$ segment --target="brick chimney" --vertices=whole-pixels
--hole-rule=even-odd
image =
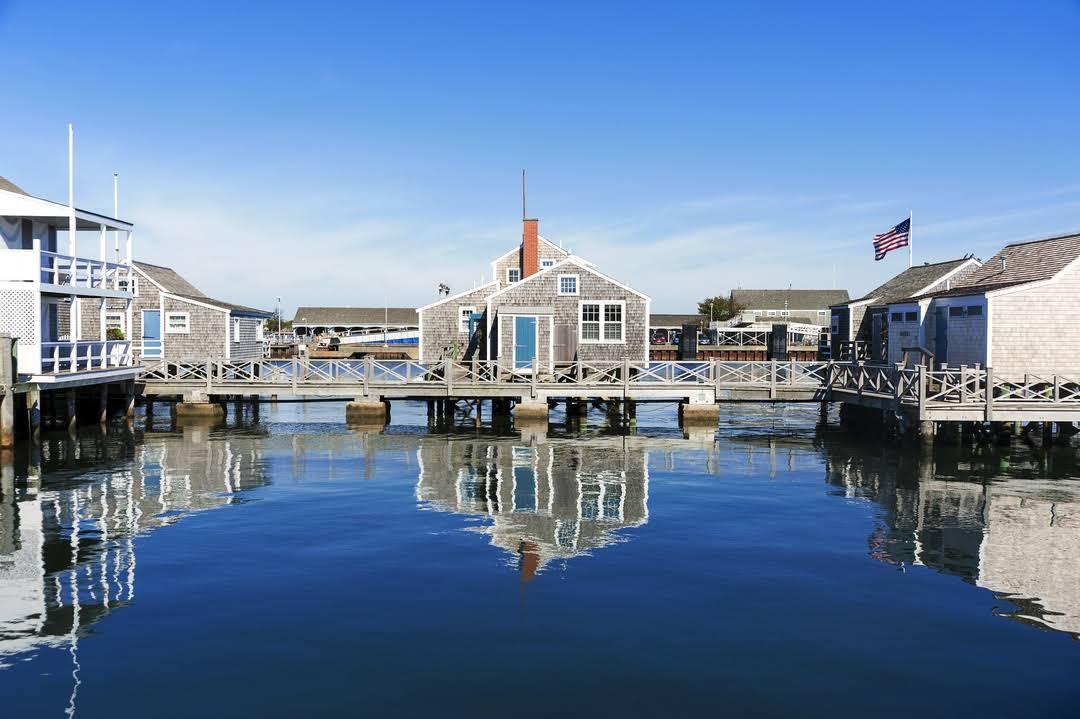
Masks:
[[[522,279],[534,274],[539,270],[538,219],[523,219],[523,238],[521,252]]]

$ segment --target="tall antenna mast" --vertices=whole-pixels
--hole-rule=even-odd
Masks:
[[[522,220],[525,220],[527,216],[526,213],[526,171],[524,168],[522,171],[522,182],[521,186],[522,198]]]

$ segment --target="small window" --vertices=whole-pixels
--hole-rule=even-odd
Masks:
[[[964,308],[961,306],[953,306],[949,308],[949,317],[960,317],[964,316]]]
[[[831,318],[831,334],[836,334],[837,336],[840,332],[840,319],[839,315],[833,315]]]
[[[476,312],[476,308],[471,306],[461,306],[459,309],[459,333],[469,333],[471,317],[474,312]]]
[[[904,321],[909,322],[918,322],[918,315],[916,311],[905,312]]]
[[[558,280],[558,295],[578,295],[578,285],[579,275],[559,275]]]
[[[890,318],[892,322],[902,322],[904,319],[904,313],[900,312],[892,312]]]
[[[256,325],[256,339],[261,342],[265,340],[265,323],[261,321]]]
[[[983,309],[981,305],[975,305],[966,307],[967,316],[982,316],[983,312]]]
[[[541,261],[541,269],[546,269],[554,266],[555,261],[551,259],[546,259]]]
[[[507,268],[507,283],[515,283],[521,280],[521,272],[519,268]]]
[[[241,321],[238,317],[233,320],[233,342],[239,342],[241,339]]]
[[[818,310],[817,313],[818,316],[821,317],[826,315],[828,311],[824,310]]]
[[[771,317],[775,317],[776,315],[776,310],[768,310],[767,312],[767,316]]]
[[[780,312],[780,316],[785,317],[789,316],[790,314],[791,313],[787,310],[781,310]]]
[[[189,313],[183,312],[168,312],[166,315],[166,332],[174,334],[186,334],[190,333],[190,318]]]
[[[123,330],[125,322],[124,321],[124,315],[121,313],[106,313],[105,318],[105,327],[107,331],[115,329]]]
[[[131,292],[134,297],[138,297],[139,295],[138,289],[139,289],[138,277],[132,274],[130,284]],[[125,276],[118,279],[117,287],[120,291],[124,292],[128,291],[129,285],[128,279]]]

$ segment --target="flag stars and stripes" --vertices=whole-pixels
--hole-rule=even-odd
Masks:
[[[882,260],[888,252],[897,249],[908,246],[910,238],[910,227],[911,221],[909,217],[885,232],[874,236],[873,242],[875,253],[875,261]]]

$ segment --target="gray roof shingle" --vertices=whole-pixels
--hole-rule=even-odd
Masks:
[[[700,314],[661,314],[649,314],[650,327],[681,327],[685,324],[695,324],[703,327],[707,322],[705,316]]]
[[[736,289],[731,291],[731,298],[737,304],[746,309],[787,309],[792,311],[824,309],[832,305],[846,303],[849,299],[848,290],[822,289]]]
[[[271,317],[272,312],[226,302],[214,299],[207,296],[171,268],[147,263],[139,260],[132,263],[148,277],[161,286],[167,293],[222,308],[236,314]]]
[[[399,307],[298,307],[293,319],[293,324],[328,326],[368,325],[381,326],[385,322],[390,325],[407,326],[420,326],[416,309]]]
[[[860,298],[852,302],[872,301],[876,304],[887,304],[904,300],[936,282],[965,263],[971,258],[962,258],[943,262],[931,263],[910,267]]]
[[[29,196],[27,192],[17,185],[4,177],[0,176],[0,190],[3,190]]]

